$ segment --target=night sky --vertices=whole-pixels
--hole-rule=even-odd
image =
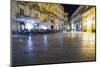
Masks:
[[[67,11],[70,18],[71,16],[74,12],[79,6],[80,5],[74,5],[64,4],[60,4],[64,7],[64,10],[66,13]]]

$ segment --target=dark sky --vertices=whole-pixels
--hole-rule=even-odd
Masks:
[[[67,12],[68,12],[69,16],[70,18],[71,16],[74,12],[79,6],[80,5],[73,5],[61,4],[64,8],[64,11]]]

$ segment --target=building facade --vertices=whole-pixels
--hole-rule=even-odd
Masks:
[[[44,22],[47,22],[49,24],[49,28],[51,28],[55,30],[59,30],[62,29],[64,21],[64,8],[59,4],[45,3],[31,2],[29,2],[25,1],[27,2],[21,1],[12,1],[11,8],[11,22],[12,26],[11,24],[12,31],[17,31],[25,28],[25,22],[21,21],[23,20],[19,21],[15,19],[30,17],[31,19],[35,19],[34,18]],[[36,25],[36,23],[34,26],[33,24],[33,27],[37,27],[38,25],[39,27],[38,23],[37,26]]]
[[[83,31],[83,32],[90,32],[90,31],[86,30],[86,28],[88,28],[86,24],[86,19],[88,19],[90,17],[90,14],[91,14],[91,16],[95,16],[95,6],[81,6],[72,14],[72,16],[71,16],[71,23],[72,25],[71,26],[72,31]],[[93,26],[95,26],[95,22]],[[90,23],[92,23],[91,21]],[[94,20],[95,21],[95,19]],[[92,10],[92,11],[91,11]],[[92,31],[91,32],[92,32]]]
[[[65,12],[64,15],[64,29],[65,31],[69,31],[70,29],[69,17],[67,12]]]
[[[96,32],[95,23],[96,25],[96,11],[95,13],[96,8],[94,7],[93,7],[87,11],[86,12],[82,14],[82,30],[85,31],[92,32]]]

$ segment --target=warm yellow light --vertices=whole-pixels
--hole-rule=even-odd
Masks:
[[[95,32],[95,7],[94,7],[90,9],[89,10],[82,14],[82,30],[85,32]]]
[[[83,58],[89,58],[90,54],[92,56],[90,57],[95,57],[95,45],[96,47],[95,42],[95,33],[87,32],[83,33],[82,32],[82,37],[81,50],[80,51],[82,52],[79,54],[83,56]]]
[[[87,20],[86,25],[90,27],[91,25],[91,21],[89,20]]]

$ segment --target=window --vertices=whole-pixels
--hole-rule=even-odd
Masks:
[[[20,8],[20,15],[24,15],[24,9]]]

